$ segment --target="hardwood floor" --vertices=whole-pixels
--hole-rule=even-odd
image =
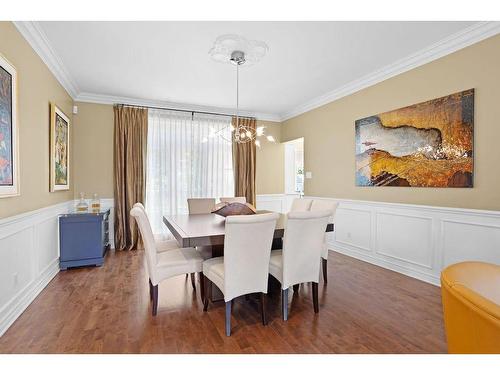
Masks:
[[[151,316],[148,281],[145,270],[143,251],[131,252],[109,252],[103,267],[75,269],[59,273],[21,316],[0,339],[0,353],[439,353],[446,352],[439,288],[337,253],[331,253],[328,262],[328,284],[319,283],[319,314],[314,314],[311,285],[301,285],[298,295],[289,290],[290,305],[288,323],[280,319],[280,291],[273,289],[267,300],[267,326],[262,326],[258,297],[240,298],[234,304],[232,318],[232,337],[225,337],[224,326],[225,302],[212,303],[205,314],[197,291],[193,291],[190,280],[182,276],[160,283],[158,314],[155,318]]]

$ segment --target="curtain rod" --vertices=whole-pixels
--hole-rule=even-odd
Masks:
[[[186,110],[163,107],[146,106],[138,105],[120,104],[116,104],[114,105],[120,106],[136,108],[142,108],[153,109],[166,110],[182,112],[194,114],[195,113],[213,115],[223,116],[230,117],[236,117],[235,115],[223,114],[219,113],[202,111]],[[256,119],[255,117],[245,116],[241,116],[240,114],[239,118]]]

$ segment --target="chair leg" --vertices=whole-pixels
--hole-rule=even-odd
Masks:
[[[227,302],[226,301],[225,320],[225,326],[226,336],[228,336],[228,338],[231,334],[231,305],[232,305],[231,301]]]
[[[203,272],[199,272],[198,274],[200,282],[200,293],[201,301],[204,302],[205,291],[204,282],[204,277]]]
[[[288,319],[288,288],[283,290],[282,291],[282,317],[284,321],[287,321]]]
[[[301,284],[295,284],[293,287],[294,294],[298,293],[300,285]]]
[[[205,288],[204,299],[204,304],[203,311],[207,311],[208,309],[209,297],[211,297],[211,293],[212,283],[205,275],[204,277],[204,285],[206,289]]]
[[[267,319],[266,313],[267,307],[267,294],[265,293],[261,293],[260,303],[261,311],[262,323],[265,327],[268,324]]]
[[[318,283],[313,282],[312,284],[313,300],[314,311],[315,313],[319,313],[318,293]]]
[[[152,288],[152,296],[153,302],[152,311],[152,315],[155,316],[157,315],[158,299],[158,285],[154,285]]]
[[[153,286],[150,279],[149,280],[149,288],[150,300],[154,299],[153,298],[153,290],[152,292]]]
[[[195,277],[195,273],[192,273],[190,274],[191,278],[191,283],[194,291],[195,289],[196,291],[196,284]]]
[[[323,276],[324,284],[326,284],[328,283],[328,279],[327,272],[328,272],[327,265],[327,259],[322,258],[322,264]]]

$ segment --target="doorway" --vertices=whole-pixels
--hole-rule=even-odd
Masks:
[[[285,194],[289,195],[298,196],[296,195],[302,196],[304,192],[304,138],[299,138],[291,141],[285,142]]]

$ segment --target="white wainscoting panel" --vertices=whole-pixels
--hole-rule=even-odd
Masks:
[[[488,219],[481,222],[474,220],[459,221],[457,220],[445,219],[442,223],[442,264],[445,266],[465,260],[469,260],[482,261],[492,263],[499,263],[500,255],[500,222],[492,223]]]
[[[371,220],[372,214],[370,210],[350,207],[338,207],[335,217],[335,223],[340,222],[344,224],[335,227],[335,238],[337,242],[349,246],[351,246],[359,250],[371,252]],[[356,228],[356,231],[351,229]]]
[[[500,264],[500,211],[492,211],[439,207],[337,199],[331,198],[307,197],[315,199],[330,199],[339,203],[335,219],[335,232],[327,236],[329,249],[405,274],[436,285],[440,285],[440,274],[443,268],[451,264],[464,261],[482,261]]]
[[[59,271],[58,224],[58,215],[67,212],[71,207],[72,201],[62,203],[0,220],[0,337]]]
[[[431,269],[433,268],[433,248],[432,225],[432,218],[428,217],[414,216],[387,212],[383,213],[377,212],[376,217],[376,238],[375,242],[376,246],[375,250],[377,254],[398,261],[408,262],[416,266]]]
[[[266,210],[278,212],[287,212],[287,202],[285,194],[264,194],[256,196],[256,209],[261,210]]]

